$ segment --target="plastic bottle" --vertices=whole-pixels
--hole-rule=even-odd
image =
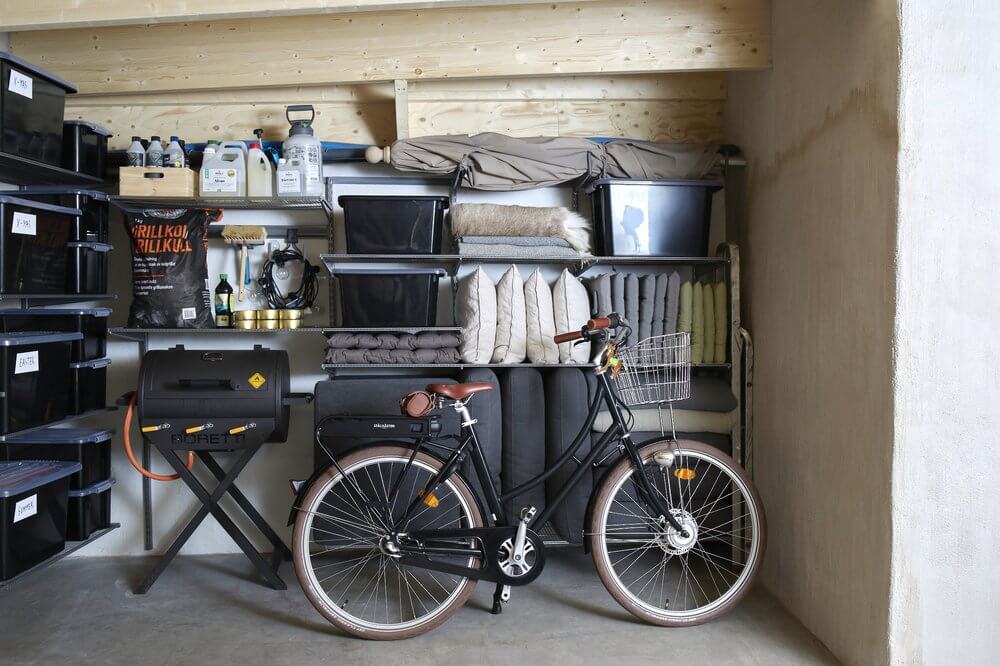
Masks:
[[[145,154],[146,152],[141,143],[141,138],[138,136],[132,136],[132,142],[126,152],[128,167],[143,167],[145,164]]]
[[[233,319],[232,315],[234,306],[233,294],[234,290],[227,280],[228,274],[220,274],[220,281],[215,290],[215,323],[217,328],[231,328],[233,324]]]
[[[210,160],[216,153],[218,149],[219,143],[217,140],[209,140],[203,150],[202,155],[202,162],[203,164]]]
[[[145,154],[146,155],[145,164],[148,166],[153,166],[157,167],[162,166],[163,160],[163,147],[160,141],[160,137],[154,134],[151,139]]]
[[[296,197],[304,195],[305,180],[300,160],[296,159],[288,160],[284,158],[280,158],[276,173],[276,195],[280,197]]]
[[[171,135],[169,144],[164,154],[164,159],[163,166],[170,167],[181,168],[185,166],[185,159],[184,152],[179,143],[179,138]]]
[[[259,143],[255,142],[250,144],[247,161],[247,196],[252,197],[274,197],[274,172],[270,160],[261,148]]]
[[[311,105],[294,105],[286,107],[286,117],[290,125],[289,136],[283,143],[283,154],[286,160],[299,159],[304,168],[305,184],[303,194],[310,196],[323,196],[322,165],[322,151],[321,144],[318,138],[314,136],[312,125],[315,115],[315,111]],[[293,120],[289,117],[291,112],[306,111],[311,112],[308,120]]]
[[[200,196],[205,197],[245,197],[247,192],[246,169],[246,162],[243,152],[237,147],[222,147],[208,160],[203,162],[200,173]]]

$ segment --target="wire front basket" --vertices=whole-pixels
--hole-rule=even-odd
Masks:
[[[668,403],[690,398],[691,355],[690,332],[679,333],[646,338],[633,346],[617,349],[616,356],[620,362],[619,370],[613,376],[620,398],[630,407],[644,405]]]

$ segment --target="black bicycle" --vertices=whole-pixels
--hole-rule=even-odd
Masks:
[[[690,336],[685,333],[650,338],[628,348],[618,343],[630,334],[626,322],[612,315],[590,320],[581,330],[556,336],[556,342],[594,342],[597,388],[587,419],[571,446],[542,474],[500,496],[494,489],[468,406],[475,394],[492,389],[489,383],[437,384],[405,397],[401,406],[410,417],[423,417],[438,409],[455,409],[463,422],[460,439],[426,438],[409,445],[390,443],[362,448],[346,454],[313,479],[297,503],[292,553],[297,575],[308,599],[326,619],[346,632],[369,639],[399,639],[420,635],[441,624],[466,602],[479,579],[495,583],[494,612],[499,612],[514,586],[526,585],[542,574],[546,546],[533,528],[544,524],[596,462],[618,456],[593,493],[583,530],[599,576],[613,597],[636,617],[661,626],[684,626],[706,622],[730,610],[750,588],[765,551],[766,526],[761,500],[749,477],[731,457],[706,444],[665,436],[637,444],[631,440],[632,406],[667,404],[690,396]],[[505,515],[503,504],[537,486],[565,464],[578,465],[556,497],[543,510],[525,506],[517,517]],[[581,461],[577,456],[602,408],[610,414],[612,424]],[[483,492],[475,493],[459,469],[470,458]]]

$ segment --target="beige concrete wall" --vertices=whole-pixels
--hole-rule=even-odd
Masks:
[[[1000,74],[996,64],[1000,59],[1000,6],[997,2],[901,0],[900,207],[898,250],[895,409],[896,424],[893,472],[893,577],[890,625],[893,664],[996,664],[1000,658],[1000,506],[995,496],[1000,484],[1000,465],[997,460],[1000,425],[1000,300],[996,281],[1000,234],[996,211],[1000,193],[994,146],[1000,141]]]
[[[894,299],[894,248],[897,213],[896,194],[898,43],[896,4],[893,0],[774,0],[772,9],[773,68],[770,72],[730,74],[726,113],[727,139],[742,146],[749,160],[745,230],[746,320],[756,343],[755,471],[768,514],[770,544],[763,571],[763,583],[844,662],[864,665],[886,663],[891,534],[890,505]]]

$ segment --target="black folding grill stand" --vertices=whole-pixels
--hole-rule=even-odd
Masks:
[[[136,594],[145,594],[159,577],[205,518],[211,514],[243,551],[269,587],[283,591],[288,588],[277,572],[283,558],[291,555],[288,548],[235,484],[235,480],[264,443],[263,439],[251,437],[235,451],[236,458],[228,472],[212,457],[212,451],[198,448],[189,444],[171,442],[168,437],[148,437],[157,449],[167,460],[201,502],[201,506],[136,590]],[[227,494],[232,498],[273,547],[273,554],[270,562],[253,545],[220,505],[220,500]],[[219,482],[211,493],[185,465],[186,452],[192,449]]]

